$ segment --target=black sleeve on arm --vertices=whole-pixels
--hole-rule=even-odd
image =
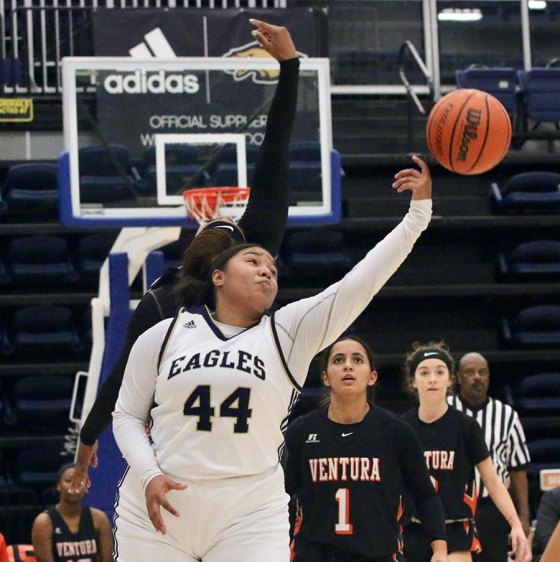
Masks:
[[[400,462],[405,486],[413,501],[417,511],[417,515],[423,526],[430,541],[439,540],[446,540],[445,516],[440,499],[431,481],[420,442],[413,430],[407,426],[403,425],[397,441],[400,449]]]
[[[299,69],[299,58],[280,62],[280,74],[274,97],[268,113],[265,135],[253,173],[251,184],[251,191],[247,208],[238,223],[245,233],[248,242],[262,244],[274,257],[278,253],[287,222],[289,199],[288,195],[289,187],[289,144],[294,124],[297,104]]]
[[[130,320],[127,333],[127,337],[117,362],[99,390],[95,401],[80,432],[80,440],[86,445],[93,445],[105,428],[112,423],[112,415],[123,378],[126,365],[130,351],[137,338],[148,329],[163,319],[160,307],[151,292],[147,292],[140,301]]]

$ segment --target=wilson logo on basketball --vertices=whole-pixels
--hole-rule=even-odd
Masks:
[[[476,109],[472,108],[467,111],[467,113],[457,156],[457,160],[462,161],[466,161],[467,159],[469,147],[470,143],[477,138],[477,131],[481,121],[482,111],[481,109]]]

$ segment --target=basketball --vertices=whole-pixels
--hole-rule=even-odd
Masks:
[[[481,174],[493,168],[503,159],[509,148],[512,134],[511,120],[503,105],[492,95],[476,89],[459,89],[444,96],[435,105],[429,115],[426,127],[426,136],[429,150],[438,162],[447,169],[459,174],[468,175]]]

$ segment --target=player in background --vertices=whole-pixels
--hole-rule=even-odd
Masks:
[[[445,343],[432,343],[426,344],[415,343],[406,358],[405,371],[405,382],[408,389],[419,399],[419,407],[407,412],[403,417],[417,433],[423,446],[425,459],[434,485],[442,501],[447,525],[448,558],[450,562],[470,562],[472,558],[471,552],[480,551],[474,520],[478,491],[474,485],[474,467],[478,470],[490,496],[511,527],[511,543],[519,561],[524,561],[528,553],[528,542],[508,491],[496,472],[481,429],[474,419],[448,405],[446,398],[453,383],[454,361]],[[429,545],[422,520],[416,515],[405,528],[404,535],[405,561],[410,562],[426,562],[430,560]]]
[[[97,438],[112,421],[111,415],[116,401],[130,350],[139,335],[158,322],[174,315],[177,309],[177,301],[174,287],[181,274],[187,276],[191,267],[197,273],[198,263],[209,254],[216,255],[231,245],[247,241],[261,245],[276,257],[278,253],[286,225],[288,213],[288,192],[289,154],[288,149],[296,113],[298,90],[299,58],[290,34],[286,28],[251,19],[250,23],[255,27],[254,35],[264,49],[280,62],[280,74],[274,97],[269,110],[265,135],[254,169],[247,208],[237,225],[227,216],[210,221],[200,229],[183,257],[183,266],[180,271],[170,269],[155,283],[141,300],[131,318],[125,344],[116,364],[100,389],[94,404],[80,432],[72,490],[79,494],[88,484],[88,466],[97,467]]]
[[[544,552],[541,558],[540,557],[540,562],[557,562],[560,558],[560,523],[558,523],[548,542]]]
[[[87,507],[82,504],[83,494],[69,494],[69,488],[72,480],[74,465],[68,463],[60,469],[57,484],[57,490],[59,494],[59,502],[53,507],[37,516],[32,526],[32,541],[37,562],[112,562],[112,533],[109,521],[105,513],[99,509]]]
[[[419,157],[412,157],[420,169],[408,168],[397,173],[392,187],[398,191],[412,190],[410,208],[404,219],[343,278],[315,296],[291,303],[268,315],[278,290],[274,257],[261,247],[247,244],[231,247],[214,259],[205,283],[213,298],[213,307],[182,308],[176,318],[162,321],[140,336],[132,348],[113,416],[113,429],[118,446],[129,465],[119,487],[115,521],[116,546],[114,556],[117,562],[162,559],[171,562],[242,560],[246,562],[287,562],[289,558],[289,521],[283,471],[278,460],[290,411],[297,400],[313,357],[339,337],[356,319],[407,256],[431,218],[431,181],[428,167]],[[150,435],[145,432],[149,421]]]
[[[378,378],[370,348],[356,336],[343,336],[323,352],[322,379],[330,393],[329,402],[290,424],[286,432],[286,488],[288,493],[297,497],[298,511],[293,549],[296,562],[391,562],[402,559],[401,517],[403,488],[412,497],[426,528],[433,552],[431,562],[447,562],[446,534],[443,510],[428,473],[420,443],[414,432],[400,417],[374,404],[369,395]]]
[[[496,470],[501,479],[510,490],[526,535],[530,533],[527,473],[525,469],[530,459],[523,428],[518,415],[511,406],[489,396],[490,372],[486,358],[479,353],[469,352],[461,357],[458,363],[457,380],[460,391],[458,395],[448,396],[448,403],[476,420],[481,427]],[[477,489],[479,494],[475,519],[481,545],[483,550],[480,556],[480,562],[507,562],[509,526],[480,482],[479,474],[476,474]]]

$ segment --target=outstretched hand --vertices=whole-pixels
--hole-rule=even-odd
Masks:
[[[289,31],[286,27],[273,25],[257,19],[249,19],[249,22],[256,28],[252,33],[263,49],[273,57],[279,61],[283,61],[295,58],[298,56],[297,52]]]
[[[411,159],[419,166],[420,170],[413,168],[407,168],[399,171],[395,176],[395,180],[392,186],[399,193],[406,190],[412,191],[412,200],[432,199],[432,182],[429,168],[425,162],[415,154]]]
[[[71,483],[69,489],[69,493],[74,494],[80,494],[87,491],[87,490],[91,485],[88,474],[88,470],[89,466],[96,468],[98,465],[98,458],[97,456],[98,444],[97,440],[93,445],[87,445],[78,440],[78,449]]]
[[[176,482],[162,475],[158,475],[148,482],[145,492],[146,504],[149,517],[156,531],[166,535],[166,527],[162,517],[160,508],[162,507],[177,518],[181,514],[174,508],[168,500],[166,494],[172,490],[185,490],[187,485]]]

